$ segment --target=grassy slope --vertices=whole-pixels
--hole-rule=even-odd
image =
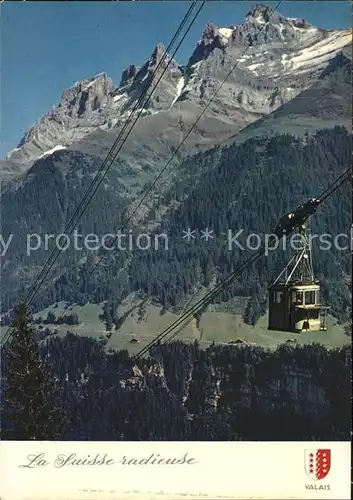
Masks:
[[[178,339],[188,342],[198,339],[202,347],[207,347],[213,340],[217,343],[224,343],[241,338],[247,342],[266,347],[273,348],[291,338],[296,338],[299,344],[318,342],[329,348],[339,347],[350,342],[350,338],[344,333],[344,325],[338,325],[335,319],[331,317],[328,318],[328,328],[326,332],[308,332],[300,334],[272,331],[267,331],[267,315],[263,316],[254,327],[244,324],[240,315],[224,312],[208,311],[203,314],[198,329],[194,320],[178,335]],[[149,304],[141,321],[138,312],[139,301],[131,296],[121,308],[121,312],[131,309],[135,305],[135,310],[131,313],[118,331],[114,330],[106,346],[107,349],[127,349],[131,353],[136,353],[180,316],[177,314],[169,312],[162,315],[160,307]],[[44,319],[48,312],[52,311],[58,316],[63,313],[76,312],[81,320],[81,324],[76,326],[62,325],[49,325],[50,328],[56,328],[59,335],[63,335],[69,330],[77,334],[98,339],[106,334],[106,330],[102,321],[99,317],[102,311],[102,305],[94,304],[87,304],[83,306],[69,306],[65,311],[63,302],[42,311],[35,316],[41,315]],[[138,338],[139,344],[130,344],[131,338]]]

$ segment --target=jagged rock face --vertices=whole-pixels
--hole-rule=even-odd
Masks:
[[[175,108],[190,121],[190,115],[204,105],[218,91],[205,116],[219,120],[227,126],[240,130],[260,118],[272,112],[311,86],[340,51],[351,45],[352,30],[329,31],[313,27],[303,19],[286,19],[268,6],[256,5],[247,15],[242,25],[220,28],[213,24],[208,24],[187,64],[182,67],[165,53],[165,47],[161,44],[157,45],[150,57],[141,68],[131,65],[123,71],[119,87],[115,87],[111,79],[104,73],[87,80],[82,80],[63,93],[61,101],[39,120],[25,136],[16,149],[8,155],[9,163],[0,167],[2,171],[19,171],[13,165],[25,165],[27,169],[36,159],[61,149],[68,148],[96,130],[108,131],[125,123],[137,103],[141,112],[140,121],[152,114],[157,122],[159,112],[172,113],[171,108]],[[140,97],[151,83],[151,87],[145,96],[146,99],[157,82],[157,86],[148,102],[139,102]],[[152,83],[153,72],[162,60],[161,65]],[[180,121],[174,126],[179,130]],[[220,86],[228,74],[226,82]],[[170,64],[166,70],[168,60]]]
[[[64,92],[62,98],[61,102],[58,107],[53,109],[50,116],[52,119],[56,119],[69,116],[75,119],[84,118],[89,119],[93,112],[108,105],[111,98],[111,95],[114,89],[114,85],[111,79],[104,74],[102,74],[95,78],[88,80],[84,80],[80,82],[72,88]]]
[[[28,161],[42,157],[47,152],[51,154],[53,149],[64,149],[74,141],[83,137],[88,133],[105,124],[108,119],[113,100],[114,83],[103,73],[92,78],[77,82],[73,87],[64,91],[60,103],[54,107],[34,125],[24,137],[16,149],[8,157],[13,161]]]
[[[187,66],[185,82],[180,99],[204,103],[214,96],[215,91],[220,89],[210,108],[216,113],[234,119],[239,119],[239,110],[244,120],[250,121],[270,113],[311,86],[329,63],[342,49],[351,43],[351,30],[328,31],[313,27],[303,19],[286,19],[269,7],[258,5],[248,13],[243,24],[226,28],[218,28],[214,25],[208,25]],[[220,87],[226,77],[226,82]]]
[[[136,75],[138,70],[136,66],[135,65],[131,65],[123,71],[119,87],[123,87],[130,84],[132,82]]]
[[[198,44],[194,52],[189,61],[189,67],[190,67],[207,58],[211,54],[214,49],[218,49],[222,50],[227,44],[225,39],[219,31],[216,25],[212,24],[207,24],[203,33],[203,36],[201,40]]]
[[[140,370],[136,365],[132,367],[130,376],[127,376],[119,381],[119,383],[120,387],[126,389],[130,390],[137,389],[141,390],[146,388],[146,383],[145,378],[141,370]]]
[[[156,364],[149,367],[148,373],[146,375],[146,382],[149,387],[158,388],[168,388],[167,380],[165,376],[164,369],[162,366]]]
[[[149,367],[145,374],[136,365],[132,367],[131,374],[130,374],[119,381],[120,387],[125,389],[132,390],[143,390],[148,387],[157,388],[168,388],[167,381],[164,372],[164,368],[161,366],[156,364]]]
[[[147,112],[168,109],[173,101],[175,94],[178,80],[182,76],[182,72],[178,65],[167,53],[163,44],[158,44],[148,61],[138,70],[135,66],[131,66],[124,71],[121,82],[120,91],[124,89],[129,99],[128,104],[128,108],[134,102],[138,101],[140,97],[144,92],[146,100],[151,95],[144,107]],[[155,90],[152,93],[152,89],[156,86]]]
[[[133,65],[124,70],[119,88],[116,88],[111,79],[104,73],[78,82],[71,88],[64,91],[60,103],[54,107],[34,125],[21,141],[15,150],[9,153],[7,159],[13,162],[27,163],[29,167],[33,161],[57,150],[64,149],[97,129],[108,130],[125,122],[143,92],[151,83],[152,75],[165,53],[164,45],[159,44],[143,67],[139,69]],[[175,61],[171,60],[167,54],[154,78],[153,87],[163,71],[166,70],[148,102],[138,108],[142,108],[145,115],[164,109],[169,109],[175,95],[178,80],[182,73]],[[146,93],[145,100],[149,95],[150,91]],[[169,68],[165,67],[170,60]]]
[[[282,16],[270,7],[262,5],[258,5],[251,9],[248,13],[243,24],[234,28],[232,35],[232,41],[236,43],[242,42],[253,47],[265,43],[285,42],[295,45],[299,40],[299,44],[303,42],[303,35],[306,36],[310,35],[310,30],[315,31],[317,30],[303,19],[290,19]],[[320,30],[323,34],[327,30]]]

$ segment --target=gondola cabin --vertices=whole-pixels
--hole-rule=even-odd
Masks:
[[[303,283],[294,281],[286,283],[275,283],[269,287],[269,320],[268,329],[293,332],[312,331],[326,331],[326,319],[328,307],[324,306],[320,304],[320,287],[318,283]]]
[[[268,329],[291,332],[314,331],[326,331],[326,320],[328,307],[320,304],[320,287],[319,282],[315,280],[314,275],[311,252],[311,248],[309,242],[307,222],[303,222],[298,228],[298,233],[301,237],[299,247],[275,281],[268,289],[269,305],[269,318]]]

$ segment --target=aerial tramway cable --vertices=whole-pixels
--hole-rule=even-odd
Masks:
[[[179,151],[195,127],[214,100],[225,83],[237,66],[241,58],[239,58],[228,72],[223,80],[211,97],[195,121],[190,128],[177,148],[173,152],[173,153],[165,165],[137,204],[132,212],[120,230],[121,231],[131,219],[147,197],[168,167],[175,156]],[[284,0],[279,0],[270,15],[266,23],[260,27],[259,32],[261,32],[268,24],[273,14],[278,8],[283,1]],[[98,266],[102,261],[106,253],[103,254],[92,270],[88,277],[88,281],[94,273]],[[252,45],[250,42],[243,51],[242,56],[244,56]],[[194,22],[205,2],[203,1],[192,22]],[[186,35],[186,33],[176,49],[177,50]],[[113,244],[117,240],[117,236],[112,241]],[[49,273],[51,268],[55,261],[54,261],[46,275]],[[32,299],[26,301],[29,305]],[[45,276],[40,285],[42,284],[45,278]],[[38,294],[39,287],[36,292]]]
[[[154,71],[152,75],[151,81],[142,93],[132,109],[129,119],[124,125],[117,137],[89,187],[69,221],[63,232],[72,231],[77,225],[87,207],[109,170],[130,134],[138,119],[141,115],[143,111],[141,108],[128,131],[126,136],[123,138],[125,132],[135,111],[139,109],[142,104],[146,105],[156,87],[171,63],[173,58],[195,21],[205,2],[202,2],[173,53],[162,72],[145,102],[143,101],[151,85],[156,74],[169,57],[168,53],[174,45],[179,35],[196,5],[198,1],[194,0],[184,17],[177,31]],[[34,284],[31,289],[26,304],[30,304],[56,260],[62,251],[59,249],[54,249],[51,255],[42,270],[37,281],[40,281],[39,287]],[[41,275],[49,264],[50,266],[49,271],[45,274],[44,279],[41,279]],[[77,215],[77,220],[74,219]],[[121,144],[118,143],[122,140]],[[51,260],[53,261],[50,265]]]
[[[173,152],[171,156],[165,165],[158,174],[154,180],[133,209],[128,217],[124,222],[118,233],[122,231],[130,221],[137,211],[141,206],[149,194],[153,189],[166,170],[189,136],[208,108],[214,100],[225,83],[237,66],[241,57],[235,62],[235,63],[225,77],[219,86],[208,101],[206,105],[190,128],[177,148]],[[108,252],[108,250],[104,250],[100,258],[96,263],[86,279],[86,283],[88,282]],[[280,0],[275,7],[269,16],[267,23],[259,28],[260,33],[270,21],[271,17],[283,0]],[[242,54],[243,57],[248,50],[253,45],[250,43],[245,49]],[[112,246],[118,240],[118,236],[116,236],[111,240]],[[125,210],[122,216],[123,218],[127,210]],[[201,9],[200,8],[196,15],[196,17]],[[76,298],[78,298],[77,294]],[[81,290],[82,284],[80,290]]]
[[[203,310],[217,295],[231,284],[236,278],[240,276],[245,269],[265,254],[265,248],[262,248],[250,257],[236,270],[231,273],[193,306],[162,332],[136,355],[132,359],[137,359],[147,353],[153,347],[170,334],[176,328],[178,328],[177,332],[174,332],[172,339],[193,319],[195,315]],[[276,241],[276,237],[280,240],[284,237],[288,236],[316,211],[317,208],[328,198],[349,178],[352,173],[352,167],[349,167],[323,193],[314,202],[311,209],[303,217],[300,213],[298,221],[292,226],[287,228],[284,233],[282,227],[273,230],[273,237],[269,239],[269,244]],[[306,206],[304,205],[297,210]]]
[[[138,119],[142,113],[141,105],[146,105],[150,99],[155,89],[167,70],[179,48],[196,20],[205,3],[205,0],[201,2],[194,0],[190,6],[172,39],[152,74],[151,81],[141,94],[138,100],[131,111],[129,118],[125,123],[123,127],[90,185],[63,231],[66,234],[74,230],[91,200],[104,179],[109,170],[129,136]],[[29,306],[38,293],[45,280],[62,251],[62,250],[56,247],[52,252],[36,280],[30,289],[24,301]],[[193,11],[198,3],[200,3],[197,10],[186,29],[186,30],[170,57],[169,54]],[[151,87],[155,76],[165,62],[165,67],[150,92],[146,100],[144,100],[146,95]],[[13,329],[11,326],[6,332],[1,342],[2,347],[11,337]],[[124,138],[123,136],[131,121],[136,110],[140,110]]]
[[[145,354],[155,345],[159,344],[166,336],[170,334],[174,337],[191,321],[195,314],[203,310],[212,300],[216,296],[223,290],[229,286],[246,268],[260,258],[266,251],[262,249],[248,259],[236,270],[229,275],[202,299],[189,309],[177,320],[160,334],[136,355],[132,359],[133,361]],[[157,177],[147,192],[137,206],[136,211],[159,179],[188,137],[217,95],[223,85],[227,79],[234,70],[238,63],[238,60],[220,85],[209,101],[180,144]],[[334,191],[344,183],[352,169],[351,167],[334,182],[327,190],[323,192],[319,201],[318,205],[334,193]],[[280,0],[274,10],[276,10],[283,0]],[[300,225],[299,223],[291,229],[293,230]],[[250,44],[243,53],[245,54]],[[176,332],[172,331],[177,328]],[[114,387],[108,390],[114,389]]]
[[[156,345],[160,345],[161,341],[169,335],[169,341],[176,337],[180,332],[194,317],[199,312],[205,309],[210,302],[222,291],[228,287],[236,278],[240,276],[245,269],[251,265],[265,254],[265,248],[262,248],[250,257],[224,279],[193,306],[189,309],[134,356],[129,361],[134,362],[147,353]],[[317,198],[313,198],[293,212],[289,215],[294,215],[294,223],[285,227],[285,232],[283,229],[284,226],[280,224],[272,231],[269,243],[279,240],[289,235],[313,214],[321,204],[325,202],[352,174],[352,167],[349,167]],[[105,390],[101,397],[105,397],[117,387],[115,385]],[[61,436],[62,438],[66,431],[68,422],[66,421]],[[89,395],[91,397],[97,394],[102,390],[100,388]],[[76,405],[77,408],[87,398],[83,397]],[[292,218],[288,218],[289,224]]]
[[[190,128],[177,148],[173,152],[166,164],[156,177],[154,181],[138,203],[132,213],[124,224],[125,226],[133,216],[151,191],[157,183],[170,164],[172,160],[179,151],[195,127],[216,97],[226,81],[233,72],[237,66],[241,58],[239,58],[232,67],[216,90],[208,101],[206,105],[203,109],[200,114]],[[270,14],[268,19],[266,23],[260,27],[259,32],[260,32],[268,25],[273,14],[276,11],[283,1],[284,0],[279,0],[273,10]],[[92,276],[95,271],[97,267],[101,262],[105,254],[103,255],[91,272],[88,279]],[[246,47],[242,54],[243,57],[252,45],[252,41]],[[113,244],[117,239],[116,236],[113,240]],[[155,342],[158,343],[159,339]],[[161,337],[158,335],[158,339]]]

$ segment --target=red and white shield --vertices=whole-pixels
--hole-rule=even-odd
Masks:
[[[324,479],[328,474],[330,470],[331,466],[331,450],[327,449],[317,449],[313,450],[305,450],[305,469],[307,474],[311,479],[318,480]]]

